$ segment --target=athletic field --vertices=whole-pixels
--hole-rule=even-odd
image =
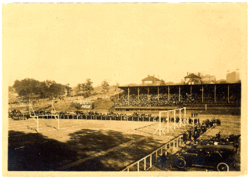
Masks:
[[[128,165],[142,158],[158,148],[168,141],[186,131],[189,126],[182,127],[178,128],[165,136],[158,136],[158,133],[153,134],[159,126],[157,122],[127,121],[112,121],[64,119],[59,119],[59,130],[58,127],[58,120],[54,119],[39,119],[38,123],[39,128],[37,130],[37,122],[33,119],[22,121],[15,121],[9,118],[9,144],[8,167],[9,171],[120,171]],[[223,136],[232,133],[236,134],[240,133],[240,116],[224,116],[215,116],[222,120],[222,126],[218,128]],[[214,116],[199,116],[199,118],[203,118],[212,119]]]

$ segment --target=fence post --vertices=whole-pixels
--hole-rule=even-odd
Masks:
[[[58,131],[59,129],[59,115],[57,116],[58,118]]]
[[[150,167],[152,167],[152,154],[150,154]]]
[[[139,171],[139,161],[137,164],[137,171]]]
[[[144,171],[146,171],[146,158],[144,158]]]
[[[37,119],[37,132],[39,132],[39,122],[38,117],[36,117]]]
[[[156,164],[157,162],[157,158],[158,158],[157,154],[157,150],[156,153]]]
[[[176,141],[176,146],[178,149],[178,146],[179,138],[176,139],[177,143]]]

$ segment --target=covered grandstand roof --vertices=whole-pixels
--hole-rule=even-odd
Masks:
[[[165,85],[158,85],[144,86],[140,85],[136,86],[119,86],[118,88],[125,90],[129,87],[130,88],[146,88],[151,87],[149,88],[154,88],[161,87],[159,88],[169,87],[167,86],[172,87],[176,87],[180,86],[182,87],[197,86],[211,86],[213,87],[215,85],[219,87],[220,86],[230,85],[231,86],[241,86],[241,83],[226,83],[212,84],[206,83],[208,84],[203,83],[205,84],[191,84],[193,85],[185,84],[181,84]]]

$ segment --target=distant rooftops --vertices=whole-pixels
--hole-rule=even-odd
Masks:
[[[197,78],[201,79],[202,78],[192,73],[190,74],[189,74],[183,78]]]
[[[147,75],[149,76],[141,80],[144,81],[161,81],[159,79],[153,76]]]

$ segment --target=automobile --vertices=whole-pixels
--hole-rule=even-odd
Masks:
[[[238,143],[239,137],[242,135],[231,135],[225,138],[221,138],[221,137],[217,135],[217,136],[212,138],[208,141],[207,141],[206,145],[228,145],[232,144],[235,147],[239,145],[239,141]]]
[[[172,155],[169,159],[170,164],[172,167],[176,167],[180,169],[184,169],[187,167],[198,167],[213,168],[218,170],[219,171],[230,171],[235,165],[235,158],[236,150],[234,146],[232,145],[196,145],[198,146],[193,146],[190,148],[184,148],[174,155]]]

